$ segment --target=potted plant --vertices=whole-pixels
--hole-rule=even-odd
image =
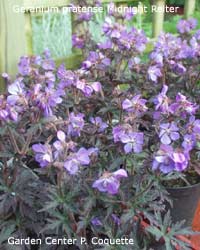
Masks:
[[[149,56],[149,61],[144,61],[139,55],[144,49],[147,41],[141,31],[137,31],[133,28],[131,31],[127,32],[123,25],[114,24],[112,18],[124,20],[130,20],[130,13],[126,13],[122,16],[115,12],[110,13],[111,19],[107,18],[103,28],[107,41],[98,44],[99,55],[103,56],[101,60],[109,65],[108,69],[109,71],[103,80],[108,82],[109,73],[112,72],[112,86],[114,80],[118,86],[126,84],[125,89],[132,98],[122,98],[121,106],[123,110],[121,120],[125,112],[128,116],[127,120],[132,128],[135,127],[141,131],[141,125],[144,131],[148,128],[148,135],[146,137],[151,146],[148,150],[149,156],[153,161],[153,169],[157,171],[159,169],[163,174],[176,172],[178,180],[169,180],[162,182],[167,186],[170,193],[175,192],[172,196],[177,197],[182,193],[184,198],[189,188],[193,194],[193,200],[189,192],[190,201],[186,202],[189,206],[190,214],[185,208],[185,213],[182,217],[179,207],[174,218],[187,218],[190,225],[199,196],[199,128],[200,124],[199,115],[199,103],[198,99],[199,91],[199,31],[191,34],[191,32],[197,25],[197,21],[192,18],[188,20],[180,20],[177,25],[178,37],[171,34],[162,34],[155,43],[154,48]],[[90,53],[87,59],[83,64],[83,68],[89,71],[91,76],[95,79],[101,79],[101,73],[93,72],[93,70],[92,53]],[[165,152],[168,156],[171,154],[178,157],[182,157],[182,164],[186,166],[178,167],[175,165],[182,165],[165,157]],[[127,125],[122,125],[120,133],[128,130]],[[147,108],[145,105],[150,100],[153,105]],[[178,205],[182,206],[179,196]],[[78,47],[76,40],[74,40],[74,45]],[[138,114],[139,112],[140,120],[136,120]],[[118,65],[112,62],[116,59]],[[124,95],[125,91],[119,94]],[[176,159],[177,161],[181,161],[181,159]],[[122,51],[118,50],[118,46]],[[137,109],[133,107],[136,105]],[[161,162],[161,155],[163,162]]]
[[[47,239],[55,238],[55,245],[59,244],[57,239],[74,239],[73,244],[62,241],[62,247],[88,249],[96,247],[106,247],[110,249],[136,249],[149,249],[153,239],[158,241],[163,237],[167,249],[173,249],[177,244],[184,249],[189,249],[189,245],[175,236],[190,233],[181,223],[172,223],[169,212],[163,213],[166,208],[166,202],[171,203],[165,186],[186,184],[192,173],[192,182],[198,180],[193,170],[198,170],[198,165],[194,164],[198,159],[198,133],[199,126],[198,113],[199,109],[198,105],[199,39],[199,31],[191,36],[184,31],[194,27],[194,20],[184,21],[178,26],[182,34],[178,37],[168,34],[161,35],[148,59],[144,53],[148,40],[142,31],[128,27],[129,13],[122,15],[110,12],[103,26],[104,40],[97,45],[88,32],[73,36],[73,43],[75,47],[83,49],[85,58],[80,68],[72,71],[61,65],[57,68],[47,49],[43,56],[22,56],[18,65],[19,72],[14,81],[4,72],[3,77],[7,79],[8,85],[7,91],[0,97],[0,115],[1,129],[0,133],[1,163],[1,208],[0,212],[1,224],[0,238],[2,245],[8,246],[7,237],[39,238],[37,249],[48,249]],[[81,14],[77,20],[77,24],[91,19],[93,15]],[[148,219],[150,227],[144,231],[141,230],[141,220]],[[168,227],[173,228],[169,233]]]

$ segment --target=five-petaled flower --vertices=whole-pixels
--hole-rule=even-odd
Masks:
[[[127,134],[122,134],[120,137],[121,142],[125,144],[124,146],[124,150],[126,154],[133,152],[136,153],[140,153],[142,151],[142,147],[144,142],[144,137],[142,132],[131,132]]]
[[[35,160],[39,163],[41,167],[45,167],[49,165],[53,162],[53,158],[51,146],[48,144],[44,144],[38,143],[40,144],[34,144],[32,147],[32,148],[35,153]]]
[[[90,161],[89,155],[90,153],[87,149],[83,148],[80,148],[77,153],[72,153],[65,162],[64,164],[64,168],[68,171],[70,175],[74,175],[78,172],[80,167],[89,165]]]
[[[91,117],[90,120],[90,122],[96,126],[97,127],[97,131],[100,133],[104,131],[108,126],[105,122],[103,122],[101,117]]]
[[[155,66],[150,66],[148,70],[148,76],[151,81],[156,82],[158,81],[158,78],[162,76],[162,74],[160,68],[158,66],[154,65]]]
[[[132,100],[126,99],[124,100],[122,104],[122,107],[123,109],[128,111],[129,112],[136,112],[134,113],[139,114],[143,112],[147,111],[148,108],[145,105],[147,101],[147,100],[141,98],[141,95],[137,95],[135,96],[131,99]]]
[[[112,195],[113,195],[117,194],[120,186],[120,179],[128,177],[127,173],[123,168],[112,173],[108,172],[105,172],[102,177],[94,182],[92,186],[93,188],[97,188],[100,192],[106,192]]]
[[[160,139],[162,143],[167,145],[171,143],[171,141],[175,141],[179,139],[180,137],[179,132],[178,134],[179,129],[176,124],[175,122],[170,122],[172,123],[164,123],[160,125],[160,130],[161,128],[159,135]]]
[[[154,100],[154,104],[156,105],[155,109],[160,111],[165,114],[168,114],[170,112],[169,109],[170,100],[167,96],[166,94],[168,90],[168,86],[167,85],[163,85],[163,87],[160,93],[158,94]]]

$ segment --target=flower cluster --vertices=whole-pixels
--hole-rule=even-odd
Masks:
[[[187,20],[182,20],[182,19],[178,22],[177,27],[178,32],[182,34],[184,33],[188,33],[192,30],[196,28],[197,24],[197,20],[193,18],[191,18]]]
[[[174,171],[174,170],[178,171],[182,171],[186,169],[188,165],[189,155],[188,157],[188,152],[178,151],[180,150],[174,151],[174,149],[169,145],[163,145],[163,143],[160,147],[160,148],[156,154],[155,158],[153,162],[153,168],[155,171],[158,167],[163,173],[168,173]]]
[[[101,47],[103,46],[105,49],[110,47],[113,46],[117,46],[116,48],[120,51],[125,50],[123,51],[129,50],[139,53],[143,52],[146,46],[147,40],[147,39],[143,31],[140,31],[134,28],[128,30],[125,26],[114,23],[112,19],[107,17],[103,26],[103,31],[107,38],[108,39],[106,43],[107,45],[106,48],[105,47],[105,43],[104,45],[98,45]]]
[[[90,156],[93,154],[97,154],[98,150],[98,149],[94,148],[86,149],[84,147],[80,148],[77,152],[77,149],[76,144],[72,141],[67,140],[66,136],[64,132],[59,130],[57,133],[57,140],[52,144],[54,145],[44,144],[46,145],[40,144],[35,144],[31,147],[35,153],[35,160],[39,163],[41,167],[51,166],[52,165],[56,166],[63,167],[67,170],[70,175],[76,175],[80,168],[84,166],[88,166],[90,163]]]
[[[177,94],[174,102],[167,97],[167,93],[168,87],[164,86],[160,94],[155,98],[157,122],[156,123],[158,127],[160,142],[160,149],[156,152],[153,164],[153,169],[157,169],[159,167],[162,172],[167,173],[175,170],[178,171],[183,171],[188,167],[192,152],[196,145],[199,140],[200,122],[195,116],[200,107],[197,104],[190,101],[184,95],[180,93]],[[171,122],[164,122],[165,120],[169,121],[170,118]]]
[[[173,35],[169,33],[162,33],[159,37],[155,44],[154,49],[150,55],[151,64],[148,70],[148,75],[150,80],[157,83],[159,78],[165,76],[167,73],[167,69],[173,70],[177,74],[181,75],[187,72],[188,74],[189,69],[186,60],[193,58],[199,57],[199,52],[197,52],[199,45],[199,40],[198,33],[191,36],[187,36],[188,32],[189,32],[196,27],[196,19],[190,19],[188,20],[180,20],[177,26],[180,33],[186,33],[186,37],[184,36],[182,37]]]
[[[82,65],[84,67],[82,68],[87,70],[93,67],[101,70],[105,70],[111,63],[110,59],[108,58],[100,52],[91,51],[89,54],[89,55],[86,61],[84,61]]]

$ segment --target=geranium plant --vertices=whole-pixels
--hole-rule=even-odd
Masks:
[[[148,40],[143,31],[130,28],[126,19],[130,19],[129,12],[122,16],[109,12],[102,29],[103,42],[95,44],[88,32],[73,35],[74,46],[82,49],[85,58],[80,68],[76,70],[67,70],[64,65],[56,67],[47,49],[42,56],[22,56],[18,65],[19,72],[13,82],[5,72],[3,76],[8,82],[7,92],[0,96],[0,113],[1,185],[0,214],[1,226],[0,241],[6,245],[6,238],[11,235],[22,237],[39,237],[43,238],[47,236],[75,238],[85,237],[90,245],[92,238],[107,239],[110,249],[133,249],[131,245],[112,245],[111,240],[126,236],[134,240],[134,249],[149,249],[153,234],[158,241],[163,237],[166,241],[166,249],[173,249],[178,244],[185,249],[189,249],[188,245],[175,237],[178,233],[187,234],[189,230],[182,230],[182,224],[172,224],[167,213],[166,219],[162,219],[160,214],[165,210],[165,201],[169,201],[165,185],[185,185],[198,182],[199,164],[200,121],[199,114],[200,31],[189,33],[195,26],[195,20],[180,21],[178,27],[179,35],[161,34],[147,59],[145,51]],[[140,222],[144,218],[148,219],[152,230],[141,231]],[[77,25],[82,21],[89,21],[93,15],[82,15],[77,18]],[[168,226],[173,227],[171,233],[166,230]],[[159,234],[154,227],[163,229]],[[108,247],[106,243],[102,245],[98,242],[100,247]],[[84,247],[77,241],[81,250]],[[41,249],[47,249],[43,244]]]

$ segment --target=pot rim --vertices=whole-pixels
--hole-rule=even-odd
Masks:
[[[199,186],[200,188],[200,181],[197,183],[189,186],[179,187],[166,187],[166,188],[168,191],[173,190],[186,190],[191,188],[191,189]]]

